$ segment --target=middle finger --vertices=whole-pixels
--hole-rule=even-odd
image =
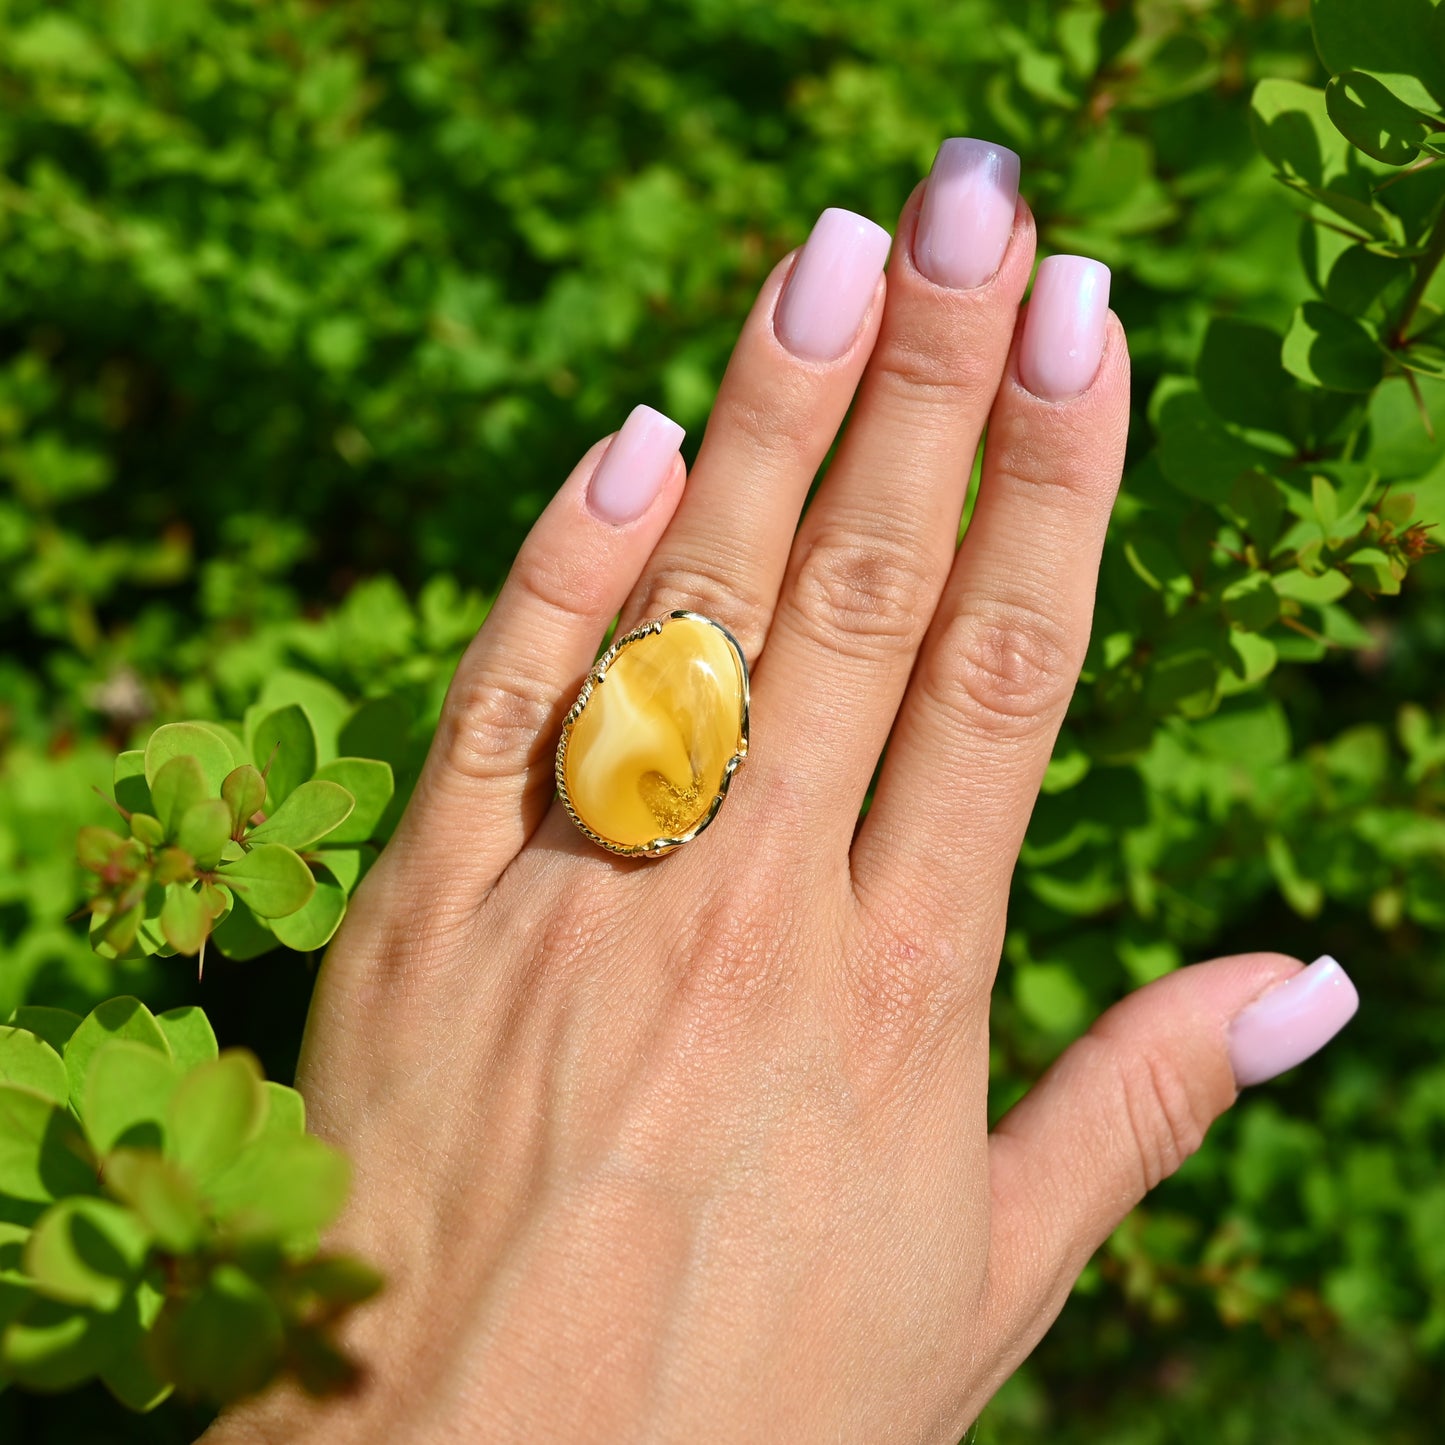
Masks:
[[[889,266],[890,282],[883,323],[838,455],[800,529],[768,643],[755,675],[754,700],[760,728],[766,720],[795,794],[845,846],[951,564],[973,459],[1007,359],[1019,304],[1033,264],[1034,232],[1031,215],[1017,199],[1018,157],[1004,147],[956,138],[943,143],[928,178],[903,208]],[[761,755],[753,767],[770,767]]]

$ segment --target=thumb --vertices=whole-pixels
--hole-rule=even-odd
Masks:
[[[1279,954],[1246,954],[1188,967],[1144,987],[1102,1015],[1088,1033],[1069,1047],[1018,1105],[998,1124],[989,1142],[993,1216],[988,1300],[999,1344],[1013,1336],[1009,1370],[1025,1356],[1052,1321],[1089,1257],[1151,1188],[1176,1171],[1199,1146],[1212,1122],[1236,1100],[1238,1088],[1270,1079],[1313,1055],[1347,1023],[1358,1007],[1357,991],[1336,960],[1325,956],[1307,967]]]

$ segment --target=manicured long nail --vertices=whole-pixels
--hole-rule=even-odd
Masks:
[[[617,526],[633,520],[644,513],[656,498],[668,476],[686,430],[661,412],[643,404],[634,408],[604,454],[590,481],[587,496],[589,508],[601,519]]]
[[[932,281],[947,287],[966,289],[980,286],[997,272],[1011,237],[1019,186],[1020,162],[1018,155],[1006,147],[971,138],[948,138],[940,146],[929,174],[915,234],[914,262]]]
[[[1334,1037],[1355,1014],[1359,1002],[1356,988],[1335,959],[1325,955],[1252,1002],[1232,1022],[1229,1034],[1229,1053],[1235,1078],[1241,1087],[1268,1081],[1312,1056]]]
[[[775,331],[785,347],[799,357],[814,360],[832,360],[846,351],[863,323],[892,241],[888,232],[863,216],[839,208],[828,208],[819,216],[787,281],[775,312]]]
[[[1096,375],[1103,352],[1111,276],[1108,266],[1081,256],[1060,255],[1047,258],[1039,266],[1025,320],[1019,356],[1019,378],[1027,389],[1045,400],[1061,401],[1087,390]]]

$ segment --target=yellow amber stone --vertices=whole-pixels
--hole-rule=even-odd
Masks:
[[[601,672],[562,739],[558,775],[565,796],[581,823],[616,849],[643,851],[687,834],[706,821],[746,749],[747,676],[745,663],[730,634],[704,618],[688,614],[668,616],[659,630],[622,643],[598,666]]]

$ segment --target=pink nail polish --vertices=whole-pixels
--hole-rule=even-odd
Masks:
[[[603,455],[590,481],[587,496],[589,508],[601,519],[617,526],[641,517],[656,498],[666,480],[685,433],[684,428],[660,412],[643,404],[633,409]]]
[[[1232,1022],[1229,1033],[1229,1053],[1235,1078],[1241,1087],[1267,1081],[1309,1058],[1333,1038],[1356,1013],[1359,999],[1354,985],[1336,960],[1325,955],[1252,1002]]]
[[[865,217],[837,208],[828,208],[819,216],[787,281],[775,311],[774,330],[785,347],[799,357],[814,360],[832,360],[848,349],[864,320],[892,241],[888,232]]]
[[[1026,315],[1018,365],[1020,381],[1032,392],[1045,400],[1062,401],[1087,390],[1096,375],[1103,352],[1111,276],[1107,266],[1081,256],[1060,255],[1047,258],[1039,266]]]
[[[997,272],[1011,238],[1019,186],[1020,158],[1006,147],[971,138],[948,138],[940,146],[929,174],[914,239],[914,260],[920,271],[941,286],[964,289],[980,286]]]

